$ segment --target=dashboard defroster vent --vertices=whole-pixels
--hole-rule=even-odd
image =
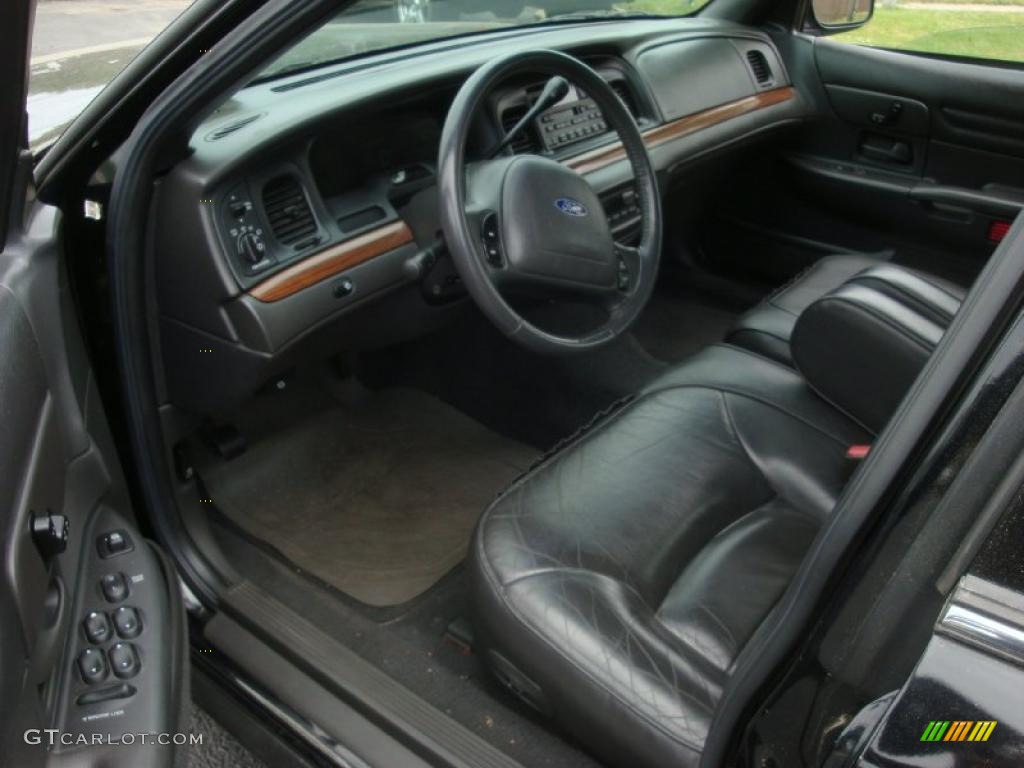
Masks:
[[[757,84],[762,86],[770,84],[773,80],[773,75],[769,64],[765,56],[761,51],[755,50],[749,50],[746,55],[748,62]]]
[[[297,179],[289,175],[277,176],[263,187],[263,206],[271,229],[277,240],[283,244],[290,244],[316,232],[318,228],[302,187]]]
[[[510,146],[514,154],[524,154],[535,153],[539,150],[532,127],[528,127],[512,140]],[[526,103],[508,107],[502,111],[501,116],[502,130],[506,133],[512,129],[527,112],[529,107]]]
[[[260,113],[251,115],[221,125],[208,133],[204,137],[206,141],[217,141],[249,125],[264,116],[267,113]]]

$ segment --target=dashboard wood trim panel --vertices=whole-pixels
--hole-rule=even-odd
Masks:
[[[731,102],[648,129],[642,135],[646,145],[650,148],[752,112],[785,102],[795,97],[795,88],[788,86],[760,93]],[[581,174],[591,173],[625,158],[626,154],[622,144],[618,142],[565,160],[566,165]]]
[[[310,286],[350,268],[414,241],[412,230],[403,221],[397,221],[326,249],[272,276],[250,289],[249,294],[261,302],[274,302],[292,295]]]
[[[347,241],[328,248],[270,277],[249,290],[249,295],[258,300],[267,303],[281,300],[341,272],[414,241],[413,233],[403,221],[396,221]],[[648,149],[749,113],[785,102],[795,97],[796,89],[787,86],[749,96],[648,129],[642,135]],[[591,173],[626,158],[625,151],[620,141],[564,160],[566,165],[581,174]]]

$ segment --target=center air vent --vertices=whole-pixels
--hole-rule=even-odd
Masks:
[[[770,84],[773,80],[773,74],[765,56],[760,50],[749,50],[746,55],[752,72],[758,85],[762,86]]]
[[[538,149],[532,126],[527,126],[512,141],[510,146],[514,154],[522,154],[535,153]],[[503,110],[501,114],[501,123],[503,131],[507,134],[526,114],[529,107],[525,104],[511,106]]]
[[[317,226],[302,187],[298,180],[290,175],[275,177],[265,185],[263,191],[263,205],[271,230],[278,241],[283,244],[291,244],[317,231]]]

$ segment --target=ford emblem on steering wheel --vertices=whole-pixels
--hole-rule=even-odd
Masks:
[[[555,200],[555,206],[564,214],[576,217],[585,217],[588,213],[587,208],[580,202],[571,198],[563,197]]]

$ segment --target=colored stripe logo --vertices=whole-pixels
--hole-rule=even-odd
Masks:
[[[976,742],[988,741],[998,721],[930,721],[921,736],[920,741],[925,742],[961,742],[965,741]]]

